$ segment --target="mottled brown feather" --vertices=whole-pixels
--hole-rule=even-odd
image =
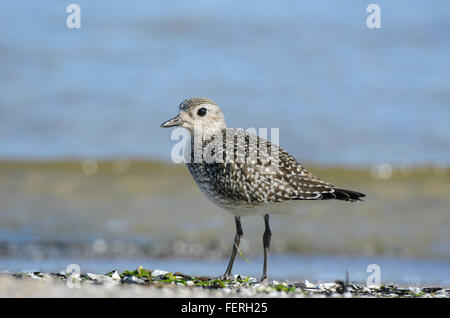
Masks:
[[[323,200],[334,199],[350,201],[357,201],[365,195],[354,191],[339,189],[328,183],[321,180],[310,173],[292,156],[283,149],[265,139],[237,129],[226,128],[222,130],[223,149],[226,149],[227,141],[231,143],[233,150],[231,155],[229,151],[223,151],[223,162],[213,162],[187,163],[188,168],[201,188],[207,195],[223,204],[240,202],[245,203],[285,202],[295,200]],[[217,140],[213,137],[202,143],[203,149],[211,149],[210,153],[212,157],[216,155],[216,148],[210,146]],[[275,173],[266,173],[272,162],[279,162],[278,168]],[[252,152],[256,150],[257,158],[256,162],[250,160]],[[227,155],[232,157],[233,162],[226,162]],[[261,150],[261,145],[266,145],[267,153]],[[272,155],[272,145],[275,151]]]

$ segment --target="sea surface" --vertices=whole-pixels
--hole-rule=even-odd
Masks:
[[[186,97],[208,96],[222,105],[229,127],[280,128],[280,144],[301,160],[319,163],[347,165],[421,163],[450,164],[450,19],[450,1],[433,1],[433,5],[419,0],[377,1],[381,9],[382,29],[369,29],[366,25],[368,3],[359,1],[238,1],[121,1],[115,0],[77,1],[81,9],[81,29],[69,29],[66,25],[66,2],[22,0],[2,3],[0,14],[0,158],[48,159],[71,158],[89,159],[131,157],[170,160],[170,130],[160,129],[160,124],[177,113],[179,103]]]

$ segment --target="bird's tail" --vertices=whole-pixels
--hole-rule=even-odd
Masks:
[[[355,191],[343,189],[339,189],[337,187],[334,192],[335,199],[353,202],[358,201],[363,201],[360,199],[366,195]]]

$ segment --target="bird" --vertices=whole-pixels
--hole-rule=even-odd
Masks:
[[[221,108],[211,99],[204,97],[193,97],[180,102],[178,114],[173,118],[164,122],[160,127],[183,127],[191,134],[186,144],[185,164],[203,194],[215,204],[234,215],[236,231],[231,254],[225,273],[221,277],[228,280],[232,279],[232,271],[235,259],[243,234],[240,217],[251,215],[263,216],[265,227],[263,238],[264,263],[260,282],[268,283],[268,263],[270,243],[272,234],[269,223],[269,215],[274,214],[292,213],[299,209],[302,202],[334,199],[352,202],[361,201],[365,194],[355,191],[338,188],[316,177],[305,169],[303,165],[284,149],[264,138],[242,129],[228,128]]]

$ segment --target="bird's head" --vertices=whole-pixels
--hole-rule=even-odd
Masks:
[[[180,104],[178,115],[162,124],[161,127],[182,127],[188,129],[192,134],[198,130],[205,136],[213,135],[222,129],[226,127],[224,116],[219,106],[210,99],[202,97],[197,97],[193,98],[187,99]]]

